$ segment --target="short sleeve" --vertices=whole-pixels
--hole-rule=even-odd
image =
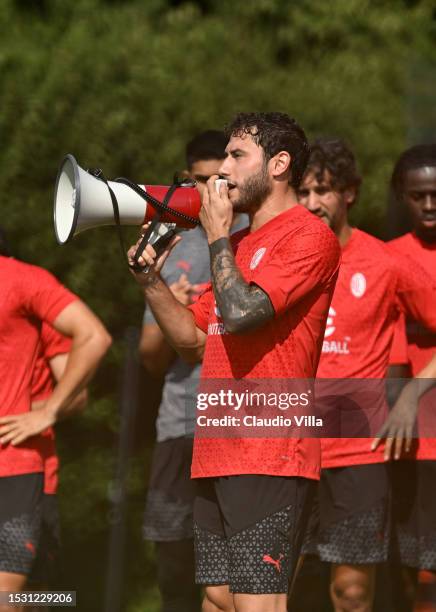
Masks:
[[[72,343],[71,339],[61,334],[50,325],[44,322],[42,326],[40,341],[41,343],[41,352],[45,359],[51,359],[57,355],[69,353]]]
[[[436,332],[436,283],[419,264],[409,257],[404,255],[396,254],[394,256],[397,275],[397,295],[401,309],[409,316],[413,319],[420,322],[432,332]]]
[[[198,297],[197,301],[189,306],[189,310],[193,313],[196,326],[204,332],[207,333],[208,324],[209,320],[210,310],[214,302],[214,297],[213,293],[212,284],[208,283],[205,289],[202,294]]]
[[[29,266],[28,271],[23,277],[23,282],[21,286],[24,293],[24,303],[26,304],[28,312],[34,315],[41,320],[52,324],[59,314],[71,303],[78,300],[77,296],[64,287],[52,274],[41,268],[34,266]]]
[[[408,349],[405,319],[404,314],[401,314],[395,327],[394,334],[389,357],[389,365],[401,365],[408,364],[409,360],[408,355]]]
[[[281,239],[274,248],[268,261],[259,269],[259,273],[252,277],[251,282],[259,286],[269,297],[277,315],[281,314],[308,294],[318,286],[327,286],[334,281],[340,263],[340,246],[334,234],[327,226],[320,226],[300,231],[297,235],[287,236]]]

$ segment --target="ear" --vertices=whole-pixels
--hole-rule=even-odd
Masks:
[[[349,187],[343,191],[343,198],[348,208],[354,204],[357,195],[356,190],[354,187]]]
[[[270,167],[270,171],[273,177],[279,177],[285,173],[289,174],[290,170],[291,164],[292,159],[289,153],[285,151],[281,151],[272,158],[269,163]]]

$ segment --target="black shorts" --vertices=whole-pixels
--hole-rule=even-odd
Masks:
[[[37,556],[29,578],[30,583],[47,587],[56,584],[59,575],[60,567],[60,526],[58,502],[57,495],[53,494],[44,494],[42,505],[42,516],[40,537]]]
[[[8,477],[0,477],[0,571],[25,575],[29,574],[37,554],[41,523],[44,476],[41,472],[21,475]]]
[[[305,521],[309,514],[315,483],[303,478],[255,475],[242,475],[225,477],[199,479],[197,496],[194,507],[194,526],[196,561],[196,583],[204,585],[229,585],[230,592],[259,594],[276,593],[287,593],[289,580],[295,570],[305,529]]]
[[[385,464],[373,464],[326,469],[322,470],[321,477],[309,522],[308,531],[303,548],[304,554],[318,554],[322,561],[342,564],[371,564],[384,562],[388,559],[390,540],[390,466]]]
[[[143,535],[145,539],[157,542],[177,541],[188,538],[193,538],[193,507],[196,489],[196,483],[190,477],[193,443],[193,438],[177,438],[157,443],[154,449],[150,478],[143,524]]]
[[[436,460],[405,461],[395,462],[393,469],[393,521],[395,537],[395,544],[394,559],[400,561],[403,565],[416,568],[436,571]]]

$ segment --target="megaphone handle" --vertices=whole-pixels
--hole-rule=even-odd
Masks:
[[[161,216],[158,212],[154,217],[149,227],[142,238],[134,256],[134,263],[130,267],[136,272],[148,272],[149,265],[141,266],[138,261],[148,243],[151,244],[158,257],[163,252],[170,242],[173,237],[177,232],[177,230],[172,228],[168,228],[165,234],[160,236],[151,243],[150,240],[156,227],[160,221]]]
[[[140,257],[145,249],[154,230],[160,219],[160,213],[156,212],[150,224],[145,233],[144,233],[136,251],[133,259],[134,263],[128,266],[136,272],[146,272],[149,266],[141,266],[138,261]]]

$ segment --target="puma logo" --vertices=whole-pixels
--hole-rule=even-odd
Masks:
[[[270,564],[275,566],[275,567],[280,574],[281,570],[281,561],[284,557],[284,556],[281,552],[277,560],[273,559],[270,555],[266,554],[263,557],[263,561]]]

